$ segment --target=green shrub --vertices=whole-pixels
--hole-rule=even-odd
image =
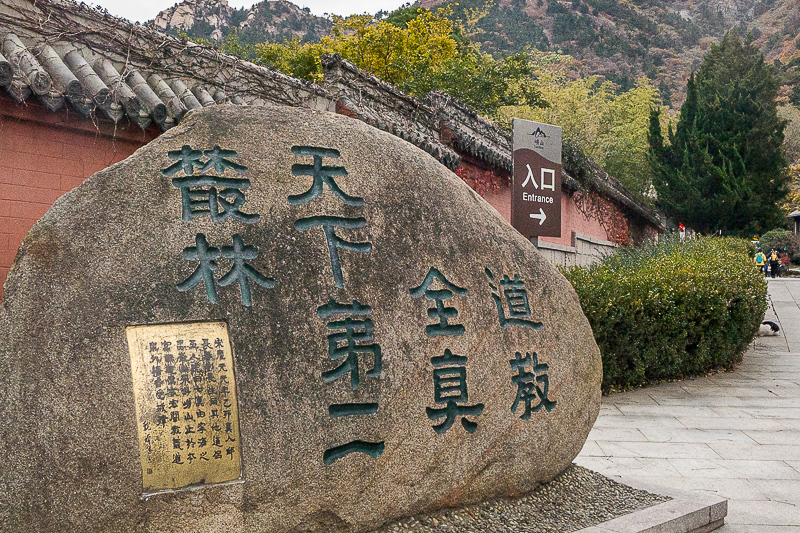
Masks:
[[[602,354],[604,392],[640,386],[650,383],[702,374],[717,368],[729,368],[740,360],[745,349],[755,336],[766,309],[767,286],[762,276],[754,266],[747,241],[731,238],[699,238],[682,244],[675,239],[637,249],[624,249],[590,268],[573,267],[564,272],[577,292]]]
[[[790,247],[792,236],[792,232],[784,229],[774,229],[764,233],[759,240],[759,246],[763,251],[768,253],[770,250],[775,249],[781,252]]]

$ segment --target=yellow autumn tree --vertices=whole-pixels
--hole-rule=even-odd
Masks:
[[[292,75],[319,82],[323,79],[320,59],[325,53],[339,54],[357,66],[374,74],[387,82],[400,86],[412,79],[428,78],[442,72],[447,64],[457,53],[457,42],[452,38],[453,24],[446,16],[450,10],[442,8],[435,12],[420,10],[416,17],[407,21],[405,29],[384,20],[376,20],[372,15],[354,15],[346,18],[334,17],[334,24],[330,35],[324,37],[317,43],[301,43],[296,39],[282,43],[265,43],[256,45],[257,60],[269,64]]]
[[[788,214],[793,211],[800,208],[800,163],[791,166],[789,173],[791,181],[790,182],[790,191],[781,207],[785,214]]]
[[[600,146],[603,168],[634,193],[647,198],[652,197],[650,165],[647,156],[648,148],[647,138],[649,127],[649,111],[660,106],[660,98],[657,90],[646,77],[638,78],[635,86],[628,91],[612,97],[601,118]],[[666,117],[666,113],[661,114]]]
[[[368,71],[413,96],[423,96],[433,90],[443,91],[471,106],[484,115],[492,117],[499,106],[514,103],[545,106],[532,75],[528,52],[518,53],[498,60],[480,51],[478,46],[465,37],[462,27],[455,27],[448,17],[452,12],[449,7],[431,11],[423,8],[408,6],[395,11],[387,19],[376,19],[368,14],[335,19],[331,34],[314,43],[302,43],[296,39],[279,43],[263,43],[256,46],[256,62],[273,66],[291,75],[320,83],[323,77],[321,59],[324,54],[339,54],[360,68]]]

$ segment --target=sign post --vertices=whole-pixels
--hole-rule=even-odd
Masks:
[[[561,237],[561,179],[562,127],[514,118],[512,122],[512,140],[513,162],[511,216],[512,226],[527,238],[544,236]]]

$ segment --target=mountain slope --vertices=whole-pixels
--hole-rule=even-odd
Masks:
[[[419,0],[418,5],[428,8],[450,5],[454,13],[453,17],[464,24],[473,39],[480,43],[485,51],[495,54],[519,51],[528,46],[542,50],[559,50],[577,57],[582,74],[598,74],[618,84],[621,89],[627,89],[643,74],[654,80],[665,96],[683,91],[690,71],[698,66],[710,44],[718,42],[727,30],[736,27],[743,35],[752,30],[756,43],[770,60],[779,59],[784,65],[800,55],[800,0],[543,0],[425,0]],[[797,77],[791,71],[787,77]]]
[[[530,47],[541,50],[560,50],[578,59],[577,68],[582,75],[598,75],[615,83],[621,91],[632,87],[638,77],[646,74],[658,87],[666,103],[676,107],[681,103],[688,74],[698,66],[712,43],[717,43],[727,30],[735,28],[743,35],[750,31],[769,62],[777,59],[783,71],[782,99],[787,102],[793,86],[800,86],[800,0],[418,0],[417,5],[430,9],[450,5],[454,19],[464,26],[471,38],[480,44],[483,50],[498,56]],[[186,0],[160,13],[152,23],[166,31],[185,32],[192,37],[219,41],[236,29],[241,45],[296,38],[303,42],[316,40],[330,32],[332,21],[312,14],[286,0],[263,0],[250,8],[234,9],[224,0]]]

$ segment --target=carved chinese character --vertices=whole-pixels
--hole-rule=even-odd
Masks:
[[[435,302],[436,306],[428,309],[428,318],[438,318],[440,322],[426,326],[425,332],[429,337],[444,336],[456,336],[463,335],[465,331],[464,326],[459,324],[449,324],[448,320],[458,317],[458,311],[453,307],[446,307],[444,301],[453,297],[454,293],[462,297],[468,295],[468,290],[457,286],[447,280],[441,272],[434,268],[430,268],[424,280],[420,286],[410,289],[410,293],[415,299],[424,295],[427,299]],[[438,279],[444,288],[436,290],[431,288],[433,282]]]
[[[183,255],[185,260],[198,261],[199,264],[193,273],[185,280],[178,285],[179,291],[188,291],[201,282],[204,283],[207,296],[210,303],[217,304],[217,295],[213,272],[218,266],[216,261],[220,256],[220,249],[209,246],[204,233],[196,234],[195,247],[188,247],[183,250]]]
[[[230,217],[245,223],[252,224],[258,222],[260,218],[258,214],[242,213],[241,208],[245,200],[244,190],[250,187],[250,180],[241,178],[227,178],[203,175],[173,178],[172,182],[173,186],[181,190],[182,214],[182,220],[191,221],[194,216],[209,215],[213,222],[220,222]]]
[[[442,356],[431,357],[431,362],[434,367],[434,400],[436,404],[445,404],[444,408],[426,408],[426,413],[430,420],[445,418],[444,422],[432,427],[437,433],[442,434],[449,430],[457,417],[461,417],[461,424],[467,432],[472,433],[476,430],[478,424],[467,419],[466,416],[477,416],[481,414],[484,408],[484,404],[460,405],[469,401],[466,380],[466,367],[467,357],[454,354],[447,348]]]
[[[205,172],[213,166],[215,173],[222,175],[226,169],[230,169],[237,173],[242,174],[247,170],[247,167],[232,161],[227,158],[237,158],[237,152],[232,150],[223,150],[216,144],[213,149],[204,151],[204,155],[210,159],[200,169],[201,172]]]
[[[520,402],[524,403],[525,411],[519,418],[528,420],[532,412],[536,412],[544,408],[549,412],[554,408],[557,402],[548,399],[549,379],[547,373],[549,366],[543,363],[539,363],[537,353],[527,353],[523,358],[520,352],[515,352],[515,358],[509,361],[512,369],[518,371],[517,375],[512,376],[512,381],[517,387],[517,392],[515,400],[511,407],[511,412],[516,412]],[[532,364],[532,373],[524,368]],[[532,402],[538,398],[538,403],[532,406]]]
[[[222,175],[225,170],[229,168],[240,174],[246,171],[247,167],[227,159],[237,157],[237,152],[232,150],[223,150],[216,144],[212,150],[207,150],[203,152],[192,149],[189,145],[185,145],[179,150],[168,152],[168,157],[177,162],[160,171],[163,175],[168,177],[177,173],[182,170],[185,174],[189,176],[193,175],[195,167],[201,172],[205,172],[213,167],[216,173]],[[209,158],[207,161],[200,161],[203,155]]]
[[[322,226],[326,239],[335,284],[337,288],[343,288],[343,278],[339,253],[339,249],[363,253],[368,253],[372,251],[372,244],[368,242],[361,242],[355,243],[344,240],[335,233],[335,228],[356,229],[366,226],[366,218],[346,218],[334,216],[314,216],[297,220],[294,225],[295,229],[299,231],[304,231],[313,227]]]
[[[172,160],[177,160],[177,162],[164,169],[160,170],[162,174],[167,177],[171,176],[182,170],[187,175],[193,175],[194,168],[202,169],[205,163],[200,160],[203,154],[201,150],[193,150],[189,145],[184,145],[180,150],[172,151],[168,151],[168,157]]]
[[[490,281],[489,285],[492,290],[492,297],[496,305],[500,324],[505,330],[513,325],[539,330],[543,327],[543,323],[530,320],[531,312],[526,288],[524,283],[516,273],[512,279],[505,275],[499,284],[500,290],[495,284],[494,274],[486,267],[485,272]]]
[[[234,261],[230,270],[219,279],[220,286],[226,286],[235,282],[239,282],[242,302],[246,306],[252,305],[251,281],[266,288],[273,288],[275,284],[274,278],[267,278],[247,262],[258,257],[258,250],[255,246],[245,245],[239,233],[233,235],[233,246],[223,246],[219,249],[209,246],[204,234],[197,234],[196,239],[196,246],[184,248],[183,254],[185,259],[200,262],[190,277],[178,284],[178,289],[186,292],[203,281],[209,302],[213,304],[217,303],[217,294],[213,272],[217,267],[217,260],[221,255]]]
[[[351,196],[341,190],[333,178],[337,176],[347,176],[348,174],[343,166],[322,166],[323,157],[334,158],[340,158],[340,152],[334,149],[306,146],[293,146],[292,151],[296,156],[313,156],[313,164],[292,164],[292,173],[296,176],[313,176],[313,181],[309,190],[302,194],[288,196],[289,204],[298,205],[307,203],[321,195],[323,190],[323,184],[327,185],[334,194],[346,205],[359,207],[364,205],[364,198]]]
[[[382,368],[382,357],[380,345],[371,342],[373,338],[373,321],[368,318],[358,320],[348,317],[343,320],[335,320],[328,322],[327,329],[332,332],[328,336],[328,355],[331,360],[344,360],[337,368],[322,373],[322,382],[329,383],[349,372],[352,390],[356,390],[360,382],[358,354],[371,354],[373,362],[371,369],[366,372],[366,376],[373,377],[379,376]],[[371,307],[363,306],[353,299],[352,305],[338,303],[331,299],[326,305],[320,306],[317,310],[319,316],[326,319],[332,316],[344,314],[359,316],[369,316],[372,312]]]
[[[255,259],[258,255],[257,247],[249,245],[245,246],[241,237],[239,234],[233,234],[233,246],[222,246],[220,250],[223,256],[234,260],[234,263],[230,271],[220,278],[219,283],[223,287],[239,281],[242,303],[246,306],[250,306],[252,302],[250,284],[250,280],[261,286],[269,289],[274,287],[275,283],[274,278],[267,278],[246,262]]]
[[[352,453],[363,453],[374,458],[380,457],[384,449],[384,442],[367,442],[359,440],[354,440],[352,442],[326,450],[323,455],[323,460],[324,464],[328,465]]]

